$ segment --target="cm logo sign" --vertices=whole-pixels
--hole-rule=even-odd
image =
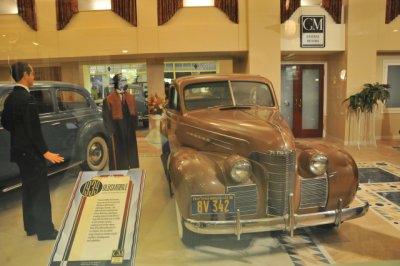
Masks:
[[[325,30],[325,16],[301,16],[301,22],[302,32],[305,33],[323,33]]]
[[[325,48],[325,16],[321,15],[320,16],[316,15],[310,15],[308,16],[300,16],[301,30],[300,43],[300,47],[305,48]]]

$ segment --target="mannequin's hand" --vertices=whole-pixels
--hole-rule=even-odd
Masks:
[[[44,158],[53,163],[57,163],[64,162],[64,158],[59,155],[60,154],[53,153],[49,151],[47,151],[44,155],[43,153]]]

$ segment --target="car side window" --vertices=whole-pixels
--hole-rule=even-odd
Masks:
[[[33,98],[34,98],[39,114],[48,113],[54,112],[54,109],[51,91],[47,89],[42,89],[44,90],[31,90],[30,93]]]
[[[7,93],[3,94],[0,98],[0,114],[1,114],[4,108],[4,105],[5,101],[11,92],[11,91],[10,89]]]
[[[221,82],[212,82],[191,84],[185,87],[184,91],[185,105],[186,109],[189,110],[205,109],[220,106],[226,106],[233,105],[232,97],[231,96],[228,81],[223,81]]]
[[[76,110],[90,107],[90,103],[86,97],[82,94],[77,91],[61,89],[57,91],[57,104],[60,111]]]
[[[178,111],[180,111],[179,100],[178,94],[176,88],[172,86],[170,89],[169,94],[169,102],[168,107],[171,109]]]
[[[233,92],[235,99],[237,105],[256,105],[261,106],[272,107],[275,105],[271,89],[267,84],[255,82],[243,81],[233,81],[231,83]]]

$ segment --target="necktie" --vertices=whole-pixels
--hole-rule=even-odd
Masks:
[[[125,102],[125,94],[122,94],[122,102]]]

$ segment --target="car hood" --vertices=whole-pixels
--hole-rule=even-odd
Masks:
[[[290,129],[284,118],[277,109],[265,108],[225,108],[194,111],[184,115],[177,131],[177,135],[183,145],[206,151],[216,151],[228,153],[235,153],[247,156],[254,151],[289,150],[294,150],[294,138]]]

